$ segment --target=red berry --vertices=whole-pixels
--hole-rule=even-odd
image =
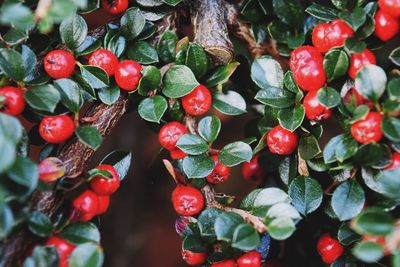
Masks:
[[[103,170],[109,172],[112,176],[112,178],[104,178],[100,176],[96,176],[91,179],[90,182],[90,186],[91,188],[96,194],[101,195],[110,195],[116,191],[119,187],[120,183],[120,179],[118,174],[112,165],[103,164],[96,167],[96,169],[101,170]]]
[[[172,193],[172,200],[175,211],[180,215],[187,216],[192,216],[198,214],[203,209],[204,205],[204,198],[201,192],[197,189],[191,186],[178,185]]]
[[[333,238],[328,234],[323,234],[318,241],[317,246],[318,253],[321,255],[322,259],[325,263],[330,264],[332,263],[343,254],[344,250],[343,246],[339,243],[339,241]]]
[[[205,263],[207,259],[207,253],[205,252],[199,252],[199,253],[188,251],[190,250],[182,250],[182,257],[183,259],[187,264],[192,266],[201,265]]]
[[[178,122],[174,121],[166,124],[161,128],[158,135],[158,139],[161,146],[170,151],[175,150],[176,148],[176,144],[182,135],[183,135],[189,132],[188,131],[184,125]]]
[[[175,160],[184,158],[188,155],[186,153],[179,149],[174,149],[170,151],[170,154],[171,158]]]
[[[360,105],[365,104],[371,108],[375,105],[373,103],[369,101],[365,98],[353,87],[348,90],[343,98],[343,103],[351,105],[352,103],[356,107]]]
[[[64,50],[53,50],[46,55],[44,59],[44,68],[48,75],[54,79],[69,78],[74,71],[76,62],[74,57],[68,52]]]
[[[98,195],[98,206],[97,210],[96,215],[100,215],[106,212],[108,209],[110,202],[110,196],[108,195]]]
[[[316,90],[322,88],[326,81],[326,75],[323,66],[323,58],[320,52],[316,48],[309,46],[302,46],[292,51],[290,59],[290,68],[293,73],[294,78],[299,87],[305,90]]]
[[[45,246],[54,246],[58,253],[59,258],[59,262],[58,266],[61,267],[67,267],[69,266],[68,262],[70,254],[71,254],[75,247],[75,246],[71,244],[65,240],[57,236],[52,236],[46,241]]]
[[[40,135],[46,142],[51,143],[57,144],[62,143],[69,139],[72,135],[75,127],[74,123],[71,118],[66,115],[60,115],[56,116],[48,116],[43,118],[39,126],[39,131]]]
[[[269,133],[267,135],[267,144],[269,149],[272,153],[282,155],[286,155],[290,154],[296,149],[298,142],[298,137],[296,133],[295,132],[291,132],[285,129],[279,125],[271,129]]]
[[[387,169],[385,170],[390,170],[396,168],[400,168],[400,153],[396,152],[395,151],[392,155],[392,156],[391,164],[385,168]]]
[[[218,155],[214,155],[210,157],[213,159],[214,163],[214,168],[213,170],[206,178],[209,183],[215,184],[219,184],[224,182],[229,178],[230,172],[230,167],[224,165],[220,163],[219,164]]]
[[[331,48],[336,47],[343,46],[346,39],[354,35],[353,29],[340,19],[336,19],[328,23],[322,23],[315,26],[312,33],[312,42],[315,48],[316,48],[322,53],[328,52]]]
[[[102,0],[102,6],[105,10],[111,14],[115,14],[114,15],[122,13],[127,9],[129,4],[129,0]]]
[[[235,267],[237,266],[235,261],[232,259],[228,259],[230,260],[227,260],[215,263],[212,264],[211,267]]]
[[[250,162],[247,162],[243,163],[242,168],[242,175],[245,180],[260,183],[263,178],[265,174],[264,173],[258,161],[259,157],[259,153],[252,158]]]
[[[4,96],[5,100],[0,108],[0,110],[6,113],[7,114],[16,116],[23,112],[23,111],[25,107],[25,102],[24,95],[22,90],[15,87],[9,86],[7,86],[0,89],[0,95]]]
[[[202,85],[198,85],[192,92],[182,98],[182,105],[187,114],[194,115],[202,115],[206,113],[210,109],[212,102],[212,97],[210,92],[206,87]]]
[[[381,40],[383,41],[387,41],[391,39],[396,36],[400,28],[400,24],[397,18],[393,17],[384,11],[379,9],[375,16],[375,30],[374,34]]]
[[[351,133],[354,138],[360,143],[365,143],[378,142],[382,138],[383,134],[381,128],[382,116],[377,112],[370,112],[365,118],[360,120],[351,125]]]
[[[139,82],[142,76],[141,72],[142,68],[142,67],[138,62],[131,60],[124,60],[117,65],[115,72],[115,79],[118,86],[122,89],[128,91],[132,91],[136,90]]]
[[[111,51],[104,49],[99,49],[91,54],[89,60],[88,59],[89,65],[96,66],[101,68],[110,76],[114,75],[115,70],[119,62],[118,63],[118,59]]]
[[[74,199],[72,205],[75,211],[77,212],[78,216],[78,221],[88,221],[92,219],[97,214],[98,210],[98,196],[93,191],[89,190],[85,190],[85,191],[81,193],[78,197]]]
[[[238,267],[260,267],[261,265],[261,254],[256,251],[252,251],[250,252],[244,253],[242,256],[237,259]]]
[[[400,17],[400,0],[379,0],[378,2],[380,9],[394,17]]]
[[[348,70],[348,73],[351,78],[355,79],[358,72],[360,70],[365,66],[371,64],[376,64],[376,59],[374,55],[369,49],[366,49],[362,51],[363,52],[352,54],[351,57],[351,61],[350,66]]]
[[[303,107],[304,105],[306,115],[309,120],[312,120],[319,121],[327,119],[331,116],[332,112],[332,110],[328,108],[327,108],[321,104],[318,98],[318,91],[320,90],[312,90],[314,91],[309,91],[306,95],[303,101]]]

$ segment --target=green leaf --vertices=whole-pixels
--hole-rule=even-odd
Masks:
[[[44,267],[42,266],[51,267],[58,267],[59,265],[59,255],[55,247],[53,246],[42,246],[36,245],[38,246],[35,246],[32,253],[24,262],[24,267]]]
[[[2,139],[6,139],[11,142],[15,144],[18,144],[23,136],[23,128],[20,122],[16,117],[0,112],[0,138]]]
[[[217,218],[214,225],[215,232],[218,240],[222,241],[231,242],[233,237],[234,232],[238,225],[242,224],[243,220],[241,216],[235,213],[229,212],[225,212],[220,215]]]
[[[260,241],[260,237],[255,229],[250,225],[246,223],[245,223],[238,225],[234,231],[232,241],[232,247],[235,248],[239,249],[243,251],[249,251],[253,250],[259,245]]]
[[[295,229],[295,225],[292,219],[287,217],[280,217],[274,219],[270,222],[269,222],[267,226],[269,235],[274,239],[278,240],[282,240],[286,239],[292,235],[294,233]]]
[[[181,0],[163,0],[163,2],[171,6],[175,6],[179,4],[179,3],[183,1]]]
[[[334,192],[332,198],[332,203],[331,203],[333,210],[339,219],[342,221],[348,220],[358,215],[361,211],[364,205],[365,201],[365,194],[363,189],[355,179],[351,179],[344,182],[337,187]]]
[[[99,89],[98,92],[99,99],[105,104],[107,105],[111,105],[115,103],[118,99],[120,96],[120,88],[116,85],[112,85],[112,86],[104,88]]]
[[[89,243],[89,242],[98,244],[100,241],[100,233],[96,225],[90,222],[86,222],[84,223],[77,223],[71,224],[64,229],[60,234],[60,237],[64,239],[70,243],[76,245],[87,243]]]
[[[98,89],[108,87],[109,83],[109,77],[105,71],[101,68],[95,66],[83,65],[81,67],[80,65],[81,74],[84,80],[93,88]]]
[[[290,218],[296,221],[300,221],[301,217],[297,209],[293,206],[287,203],[278,203],[269,208],[266,214],[267,219],[270,220],[276,218],[285,217]],[[263,208],[262,206],[261,209]]]
[[[25,99],[29,106],[34,109],[53,113],[61,97],[59,92],[53,85],[48,84],[44,85],[35,86],[25,92]]]
[[[295,101],[295,95],[291,92],[282,88],[275,87],[271,87],[267,89],[262,89],[258,91],[255,97],[255,99],[264,104],[272,107],[279,108],[287,108],[293,106],[293,105]]]
[[[141,71],[142,75],[142,77],[139,82],[138,87],[138,93],[143,96],[147,96],[147,93],[152,90],[157,88],[159,86],[161,79],[161,74],[159,69],[153,66],[144,66]]]
[[[398,47],[391,51],[391,52],[389,56],[389,58],[395,65],[400,66],[400,47]]]
[[[399,118],[391,117],[385,117],[383,120],[381,125],[383,133],[384,133],[385,137],[392,141],[392,142],[399,143],[400,141],[400,120]]]
[[[336,159],[340,162],[344,162],[347,159],[351,157],[356,153],[358,148],[358,144],[356,140],[351,136],[344,136],[344,137],[340,139],[338,143],[336,143],[335,154]]]
[[[281,162],[278,167],[278,170],[280,178],[284,183],[286,185],[288,185],[291,180],[297,176],[297,160],[292,156],[286,156]]]
[[[387,88],[390,98],[394,100],[400,101],[400,92],[398,89],[400,86],[400,78],[394,78],[389,81]]]
[[[361,41],[354,37],[350,37],[345,40],[345,50],[346,48],[348,52],[353,53],[359,53],[363,51],[364,51],[367,46],[365,42]]]
[[[14,223],[14,216],[12,211],[11,208],[2,201],[0,204],[0,239],[4,240],[9,234],[11,231],[13,227]]]
[[[382,245],[375,242],[369,242],[363,241],[363,242],[356,244],[356,245],[352,250],[354,256],[360,260],[364,262],[371,263],[376,262],[381,258],[384,256],[383,247]]]
[[[126,45],[127,42],[125,37],[118,34],[114,34],[105,45],[105,47],[106,49],[111,51],[112,52],[118,57],[120,57],[123,53],[125,51]]]
[[[198,218],[198,222],[200,230],[201,235],[205,240],[213,242],[213,240],[214,242],[216,237],[214,227],[216,219],[222,214],[222,210],[215,208],[208,208],[201,212],[201,213]]]
[[[3,4],[3,2],[0,12],[0,20],[1,24],[9,25],[16,28],[20,30],[27,30],[35,25],[35,22],[33,14],[30,8],[17,1],[6,1],[9,3]]]
[[[298,149],[300,156],[305,160],[309,160],[313,158],[319,154],[321,152],[318,141],[315,136],[311,135],[307,135],[309,136],[303,136],[301,137],[299,142]]]
[[[353,112],[353,117],[350,119],[349,120],[350,123],[353,123],[359,120],[363,119],[368,115],[369,111],[370,111],[368,106],[366,105],[359,105]]]
[[[360,236],[355,232],[351,229],[348,223],[343,223],[340,227],[338,231],[337,237],[341,244],[346,245],[350,245],[360,239]]]
[[[8,76],[15,81],[23,81],[26,75],[25,70],[24,59],[23,61],[22,55],[13,49],[7,48],[1,48],[0,51],[0,69]]]
[[[227,93],[222,93],[216,92],[213,96],[213,107],[215,108],[222,113],[229,115],[240,115],[246,113],[246,103],[242,96],[238,93],[234,91],[227,91]]]
[[[389,165],[391,161],[391,153],[390,149],[386,146],[382,144],[374,143],[370,143],[368,144],[364,144],[360,146],[355,156],[354,157],[354,161],[362,166],[367,167],[373,166],[371,167],[381,168],[385,167]]]
[[[69,267],[100,267],[103,265],[104,257],[102,249],[99,245],[91,243],[86,243],[78,246],[73,250],[70,256],[68,261],[69,265]]]
[[[239,206],[240,209],[246,210],[250,210],[253,208],[254,202],[258,195],[263,189],[261,187],[250,192],[241,202]]]
[[[339,143],[343,142],[343,139],[345,139],[345,135],[343,134],[332,138],[329,141],[326,145],[323,152],[324,162],[327,163],[331,163],[336,161],[336,148]]]
[[[45,214],[39,211],[34,211],[29,215],[28,226],[29,230],[36,235],[42,237],[48,237],[52,234],[53,228],[53,226],[49,217]]]
[[[61,98],[61,102],[71,111],[75,113],[79,112],[80,106],[80,101],[81,97],[80,92],[80,87],[75,81],[68,79],[59,79],[54,81],[54,83],[55,87],[59,90]]]
[[[254,61],[251,67],[251,78],[260,88],[268,90],[272,87],[282,88],[283,84],[283,72],[280,64],[275,60],[268,56],[264,56],[259,58]]]
[[[168,105],[167,101],[163,96],[155,95],[155,96],[147,98],[141,101],[138,108],[139,115],[145,120],[159,123],[163,115],[167,109]]]
[[[310,177],[304,176],[299,176],[292,181],[289,186],[288,193],[292,200],[292,204],[301,214],[306,215],[311,213],[317,209],[321,205],[323,197],[323,191],[321,185],[314,179]]]
[[[360,70],[357,74],[355,81],[355,87],[358,92],[363,96],[369,100],[376,102],[382,96],[384,92],[386,87],[387,77],[384,70],[380,67],[375,65],[367,65]]]
[[[254,207],[268,206],[272,206],[278,203],[289,203],[292,201],[291,200],[287,193],[280,189],[280,188],[271,187],[269,188],[265,188],[259,191],[255,197],[253,204]]]
[[[62,42],[68,47],[68,48],[73,50],[77,48],[84,42],[87,35],[88,29],[87,25],[85,21],[81,16],[77,15],[76,16],[63,20],[61,24],[60,25],[60,34]]]
[[[207,176],[213,171],[214,167],[214,161],[209,157],[204,154],[203,155],[193,156],[188,156],[184,158],[183,163],[183,168],[184,172],[188,177],[189,178],[203,178]]]
[[[181,65],[177,65],[170,67],[163,77],[163,83],[164,87],[162,91],[165,96],[172,98],[178,98],[186,95],[193,91],[199,84],[196,79],[192,71],[187,66]]]
[[[167,63],[173,62],[175,60],[176,54],[175,47],[178,40],[178,37],[174,32],[170,31],[165,31],[160,38],[158,42],[157,47],[158,54],[162,62]]]
[[[383,194],[389,198],[400,199],[400,191],[398,190],[400,185],[400,181],[398,178],[400,174],[400,168],[393,168],[395,169],[387,170],[383,171],[379,173],[376,180],[379,187]]]
[[[232,62],[230,63],[225,65],[219,66],[212,71],[211,72],[206,78],[204,84],[206,87],[210,88],[214,87],[218,85],[221,85],[227,82],[236,69],[240,64],[239,62]]]
[[[243,142],[239,141],[237,142],[231,143],[225,146],[224,147],[220,152],[218,156],[218,159],[220,163],[226,166],[234,166],[239,164],[243,162],[248,162],[251,160],[252,156],[252,150],[250,146]]]
[[[346,74],[349,66],[349,58],[345,51],[341,49],[334,48],[334,49],[329,50],[325,55],[323,62],[323,66],[327,76],[328,80],[330,81],[335,79]]]
[[[29,158],[17,156],[16,160],[7,173],[8,177],[13,181],[19,185],[20,185],[27,189],[24,192],[24,196],[29,195],[34,191],[38,184],[38,168],[36,164]]]
[[[199,236],[195,235],[186,235],[182,243],[182,249],[197,253],[204,252],[208,249]]]
[[[29,80],[35,70],[35,68],[37,64],[37,59],[35,54],[29,47],[25,45],[21,45],[21,53],[22,59],[24,63],[25,73],[25,80]]]
[[[300,89],[297,84],[294,78],[292,71],[287,71],[284,76],[283,85],[284,83],[285,88],[292,92],[293,93],[298,93]]]
[[[14,162],[16,158],[16,149],[14,144],[13,144],[9,141],[3,138],[0,138],[0,151],[2,151],[2,153],[0,153],[0,173],[3,173],[11,167]]]
[[[205,153],[208,149],[208,145],[204,139],[197,135],[193,134],[185,134],[180,137],[180,138],[177,143],[176,146],[186,153],[190,155],[199,155]]]
[[[358,30],[365,22],[366,20],[366,13],[363,8],[357,7],[353,9],[352,12],[346,11],[342,11],[339,15],[340,18],[344,21],[351,26],[354,31]]]
[[[299,127],[300,127],[304,119],[305,115],[305,110],[303,105],[298,105],[294,107],[286,109],[281,109],[278,114],[278,116],[279,124],[284,128],[288,130],[293,132],[294,131]]]
[[[99,132],[95,127],[89,126],[80,126],[75,129],[75,133],[80,141],[81,142],[89,147],[90,147],[95,150],[100,147],[100,146],[102,142],[102,137]]]
[[[123,36],[128,40],[132,40],[138,36],[142,31],[144,28],[146,20],[145,19],[139,8],[135,7],[131,7],[126,11],[122,17],[120,22],[121,26],[120,29]]]
[[[131,163],[132,159],[132,155],[131,152],[123,151],[119,150],[115,150],[107,155],[101,162],[101,164],[107,164],[112,165],[118,174],[121,181],[125,178],[128,173]]]
[[[198,124],[198,132],[201,137],[205,140],[210,143],[214,142],[217,138],[220,131],[221,126],[221,122],[219,118],[215,116],[207,116],[200,120]]]
[[[299,33],[296,35],[292,35],[288,36],[287,40],[288,46],[290,49],[294,49],[304,44],[305,40],[305,34],[303,33]]]
[[[346,0],[331,0],[332,4],[337,8],[341,10],[347,9],[346,8],[348,4],[348,1]]]
[[[338,12],[336,9],[328,7],[313,3],[313,4],[308,7],[307,7],[305,11],[314,17],[319,19],[323,21],[327,21],[328,22],[338,18]]]
[[[273,0],[273,7],[276,14],[281,21],[293,27],[297,28],[301,28],[304,22],[305,17],[304,15],[303,8],[299,1],[297,0]]]
[[[362,211],[357,217],[353,219],[351,226],[358,234],[363,235],[386,236],[390,234],[394,230],[394,226],[395,222],[393,218],[390,213],[379,208],[367,208]]]
[[[156,63],[159,61],[157,52],[155,48],[149,43],[144,41],[137,41],[130,46],[129,46],[126,52],[128,58],[132,60],[136,61],[142,64],[151,64]]]
[[[187,66],[191,69],[196,77],[199,78],[206,74],[206,73],[208,69],[208,60],[206,54],[204,50],[200,45],[195,43],[190,43],[187,49],[187,54],[185,64]]]

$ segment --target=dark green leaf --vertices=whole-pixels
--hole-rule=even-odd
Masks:
[[[70,18],[63,20],[63,21],[60,25],[60,34],[62,42],[68,47],[68,48],[73,50],[77,48],[84,42],[87,35],[88,29],[87,25],[85,21],[81,16],[77,15]]]
[[[301,214],[306,215],[314,211],[321,205],[323,197],[323,191],[321,185],[314,179],[310,177],[304,176],[299,176],[292,181],[289,186],[288,193],[292,200],[292,204]]]
[[[281,21],[293,27],[297,28],[301,28],[303,24],[305,16],[304,17],[303,9],[302,5],[296,0],[273,0],[273,7],[276,14]]]
[[[257,195],[254,200],[253,206],[256,207],[268,206],[272,206],[279,203],[289,203],[292,201],[291,200],[287,193],[282,190],[283,189],[272,187],[268,187],[270,188],[265,188],[259,191]]]
[[[195,43],[190,43],[187,49],[187,53],[185,65],[189,67],[197,78],[199,78],[206,74],[208,67],[208,60],[204,50],[200,45]]]
[[[38,168],[36,164],[29,158],[18,156],[12,167],[8,170],[7,174],[10,179],[19,185],[20,185],[27,189],[24,192],[24,196],[32,193],[35,189],[38,184]]]
[[[367,46],[365,42],[361,41],[354,37],[350,37],[345,40],[345,50],[346,48],[348,52],[353,53],[359,53],[363,51],[364,51]]]
[[[0,51],[0,69],[8,76],[12,79],[16,81],[23,81],[26,75],[24,64],[24,59],[23,61],[22,55],[13,49],[7,48],[1,48]]]
[[[338,143],[336,143],[335,153],[336,159],[340,162],[342,162],[351,157],[356,153],[358,148],[358,144],[356,140],[351,136],[346,136],[342,138],[341,138]]]
[[[398,47],[391,51],[391,52],[389,56],[389,58],[395,65],[400,66],[400,47]]]
[[[109,83],[109,77],[107,73],[101,68],[95,66],[83,65],[81,67],[80,65],[81,74],[84,80],[93,88],[98,89],[108,87]]]
[[[11,167],[14,162],[16,158],[16,149],[14,144],[13,144],[9,141],[3,138],[0,138],[0,151],[2,151],[2,153],[0,153],[0,173],[3,173]]]
[[[390,234],[394,229],[394,224],[395,222],[392,216],[387,212],[382,209],[376,208],[367,208],[360,213],[352,222],[352,227],[355,231],[361,235],[366,235],[385,236]]]
[[[157,52],[155,48],[149,43],[144,41],[137,41],[130,46],[129,46],[126,52],[128,58],[138,62],[142,64],[151,64],[156,63],[159,61]]]
[[[279,110],[278,116],[279,124],[284,128],[288,130],[293,132],[294,131],[299,127],[300,127],[304,119],[305,115],[305,110],[303,105],[298,105],[293,108],[283,109]]]
[[[142,31],[144,28],[146,20],[145,19],[141,11],[136,7],[131,7],[125,12],[120,21],[121,27],[120,29],[124,37],[128,40],[132,40],[138,36]]]
[[[339,229],[337,235],[339,240],[341,244],[346,245],[346,246],[351,244],[359,240],[360,238],[360,236],[355,232],[351,229],[348,223],[343,223]]]
[[[161,60],[165,63],[169,63],[174,61],[175,59],[176,54],[175,47],[178,40],[177,36],[174,32],[170,31],[165,31],[158,41],[157,48],[158,54]]]
[[[163,2],[171,6],[175,6],[179,4],[179,3],[183,1],[181,0],[163,0]]]
[[[185,134],[180,137],[180,138],[177,143],[176,146],[186,153],[190,155],[199,155],[205,153],[208,149],[208,145],[204,139],[197,135],[193,134]]]
[[[209,157],[203,154],[204,155],[194,156],[188,156],[184,158],[183,163],[183,169],[188,178],[203,178],[210,174],[214,168],[214,161]]]
[[[237,142],[231,143],[225,146],[220,152],[218,156],[218,159],[220,163],[226,166],[234,166],[239,164],[243,162],[248,162],[251,160],[252,156],[252,150],[250,146],[243,142],[239,141]]]
[[[200,120],[198,124],[198,132],[200,136],[210,143],[214,142],[217,138],[220,131],[221,126],[221,122],[219,118],[215,116],[207,116]]]
[[[167,101],[164,97],[156,95],[157,96],[150,97],[145,99],[140,102],[138,109],[139,115],[145,120],[159,123],[162,117],[166,110],[168,105]]]
[[[25,92],[25,99],[29,106],[30,106],[34,109],[44,111],[50,112],[54,112],[55,109],[61,97],[57,89],[48,83],[47,85],[43,85],[35,86]]]
[[[102,88],[98,90],[98,94],[99,98],[104,104],[111,105],[113,104],[117,101],[120,96],[120,89],[118,86],[114,85],[106,88]]]
[[[175,65],[168,69],[166,73],[163,78],[163,83],[164,87],[162,93],[168,97],[173,98],[178,98],[186,95],[193,91],[199,84],[196,79],[192,71],[187,66],[181,65]]]
[[[182,249],[197,253],[204,252],[208,249],[207,248],[199,236],[195,235],[186,235],[182,243]]]
[[[61,97],[61,102],[71,111],[75,113],[79,112],[80,106],[80,101],[81,97],[80,92],[80,87],[75,81],[68,79],[59,79],[54,81],[54,83],[55,87],[59,90]]]
[[[268,228],[268,232],[272,238],[278,240],[282,240],[286,239],[292,235],[294,233],[295,229],[295,225],[292,219],[287,217],[281,217],[273,219],[271,222],[269,222],[267,226]]]
[[[43,237],[48,237],[51,235],[53,230],[53,226],[49,217],[45,214],[39,211],[33,211],[30,215],[28,223],[28,227],[31,232],[38,236]]]
[[[20,141],[23,136],[23,128],[20,122],[16,117],[9,115],[0,112],[0,138],[4,140],[5,139],[15,144],[16,144]]]
[[[262,89],[258,91],[255,97],[255,99],[266,105],[273,107],[280,108],[287,108],[293,105],[295,101],[295,95],[291,92],[282,88],[275,87],[271,87],[267,89]]]
[[[326,145],[323,152],[323,155],[325,163],[331,163],[336,161],[336,148],[339,143],[343,142],[343,139],[345,139],[345,135],[343,134],[332,138],[329,141]]]
[[[85,222],[87,223],[75,223],[68,226],[60,233],[60,237],[66,240],[70,243],[76,245],[77,245],[90,242],[95,243],[99,243],[100,241],[100,233],[96,225],[90,222]]]
[[[258,246],[260,242],[260,238],[256,230],[250,225],[246,223],[245,223],[238,225],[234,231],[232,241],[232,247],[239,249],[243,251],[249,251],[253,250]]]
[[[400,174],[400,168],[393,168],[395,169],[387,170],[383,171],[378,174],[377,181],[379,187],[383,194],[389,198],[400,199],[400,191],[398,190],[400,185],[400,181],[398,178]]]
[[[308,160],[313,158],[319,154],[321,152],[318,141],[313,135],[308,135],[310,136],[305,136],[301,137],[299,142],[298,149],[300,155],[303,159]]]
[[[222,93],[216,92],[213,96],[213,105],[216,109],[222,113],[229,115],[240,115],[246,113],[246,103],[242,96],[238,93],[234,91],[227,91],[227,93]]]
[[[272,87],[282,88],[283,84],[283,72],[281,67],[279,63],[275,60],[268,56],[264,56],[259,58],[254,61],[251,67],[251,78],[260,88],[268,90]]]
[[[142,77],[139,82],[138,89],[139,94],[143,96],[147,96],[147,93],[152,90],[155,89],[159,86],[161,79],[161,74],[159,70],[159,69],[153,66],[144,66],[141,71],[142,75]]]
[[[208,241],[214,241],[216,237],[214,227],[216,219],[222,214],[222,211],[216,208],[208,208],[201,212],[201,213],[198,218],[199,228],[200,228],[201,236],[207,240]]]
[[[384,92],[386,87],[387,77],[384,70],[380,67],[375,65],[367,65],[360,70],[357,74],[355,81],[355,87],[358,92],[367,99],[375,102],[382,96]]]
[[[33,250],[32,255],[27,258],[24,262],[24,267],[58,267],[59,265],[59,255],[55,247],[53,246],[41,246],[37,245],[39,246],[35,246]]]
[[[225,212],[218,216],[215,222],[214,229],[218,240],[222,241],[231,242],[233,237],[233,234],[236,228],[239,224],[243,223],[243,220],[241,216],[237,214],[229,212]]]
[[[356,8],[351,11],[353,12],[346,11],[342,11],[339,16],[343,20],[348,24],[349,24],[355,32],[357,30],[365,23],[366,19],[366,13],[363,8],[357,7]]]
[[[299,88],[294,78],[292,71],[287,71],[284,76],[283,85],[284,83],[285,88],[294,93],[298,93],[300,89]]]
[[[338,11],[333,8],[331,8],[317,4],[313,3],[311,6],[307,7],[305,11],[314,17],[324,21],[331,21],[338,18]]]
[[[124,179],[128,173],[131,164],[132,158],[132,154],[129,152],[119,150],[115,150],[107,155],[101,162],[101,164],[108,164],[113,165],[114,168],[117,172],[121,181]]]
[[[325,54],[325,55],[323,63],[324,69],[326,73],[328,80],[333,80],[341,76],[345,75],[348,69],[349,65],[349,57],[343,49],[339,49],[335,48],[330,50]]]
[[[393,142],[398,143],[400,142],[400,120],[399,118],[391,117],[385,117],[382,122],[382,130],[385,136],[386,137]]]
[[[69,267],[100,267],[103,265],[104,257],[102,249],[99,245],[91,243],[86,243],[78,246],[74,249],[70,256],[68,261],[69,265]]]
[[[89,126],[80,126],[75,129],[75,133],[80,141],[84,144],[90,147],[95,150],[101,145],[102,141],[102,137],[99,132],[95,127]]]
[[[351,179],[344,182],[339,186],[335,190],[332,197],[332,203],[331,203],[333,210],[339,219],[342,221],[348,220],[358,215],[361,211],[364,205],[365,201],[365,194],[363,189],[355,179]]]
[[[25,5],[20,2],[16,1],[7,1],[8,3],[2,5],[0,12],[0,23],[12,26],[20,30],[26,30],[34,26],[35,22],[33,14],[31,10]]]
[[[364,262],[371,263],[378,261],[379,259],[383,257],[384,252],[383,251],[383,247],[382,245],[375,242],[373,242],[363,241],[363,242],[356,244],[356,245],[352,250],[353,253],[355,257]]]
[[[14,216],[12,211],[10,207],[4,203],[2,201],[0,204],[0,239],[3,240],[6,238],[11,231],[14,224]]]

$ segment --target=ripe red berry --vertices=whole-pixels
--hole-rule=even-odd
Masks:
[[[332,112],[332,110],[328,108],[327,108],[321,104],[318,98],[318,94],[319,90],[312,90],[314,91],[309,91],[306,95],[303,101],[303,107],[304,105],[306,115],[309,120],[312,120],[319,121],[327,119],[331,116]]]
[[[96,169],[101,170],[103,170],[109,172],[112,176],[112,178],[104,178],[100,176],[96,176],[91,179],[90,182],[90,186],[91,188],[96,194],[101,195],[110,195],[116,191],[119,187],[120,183],[120,178],[118,174],[112,165],[103,164],[96,167]]]
[[[161,146],[170,151],[175,150],[176,148],[176,144],[182,135],[183,135],[189,132],[188,131],[184,125],[178,122],[174,121],[166,124],[161,128],[158,135],[158,139]]]
[[[379,0],[378,2],[380,9],[394,17],[400,17],[400,0]]]
[[[236,262],[232,259],[228,259],[230,260],[227,260],[215,263],[212,264],[211,267],[237,267]]]
[[[186,153],[179,149],[174,149],[170,151],[170,154],[171,158],[175,160],[184,158],[188,155]]]
[[[260,267],[261,265],[261,254],[256,251],[253,251],[245,253],[242,256],[237,259],[237,261],[238,267]]]
[[[187,264],[192,266],[201,265],[205,263],[207,259],[207,253],[205,252],[197,252],[199,253],[188,251],[190,250],[182,250],[182,257],[183,259]]]
[[[104,49],[99,49],[91,54],[88,61],[89,65],[96,66],[101,68],[110,76],[114,75],[115,70],[119,62],[118,63],[118,59],[111,51]]]
[[[46,241],[45,246],[54,246],[58,253],[59,258],[59,262],[58,266],[61,267],[67,267],[69,266],[68,262],[70,254],[71,254],[75,247],[75,246],[71,244],[65,240],[57,236],[52,236]]]
[[[203,209],[204,205],[204,198],[202,193],[197,189],[191,186],[178,185],[172,192],[172,200],[175,211],[180,215],[187,216],[192,216],[198,214]]]
[[[46,55],[44,59],[44,68],[48,75],[54,79],[69,78],[74,71],[76,62],[74,57],[68,52],[64,50],[53,50]]]
[[[85,190],[85,191],[81,193],[78,197],[74,199],[72,205],[74,209],[77,214],[78,221],[88,221],[92,219],[97,214],[98,210],[98,196],[93,191],[89,190]]]
[[[323,234],[318,241],[317,246],[318,253],[321,255],[322,259],[325,263],[330,264],[332,263],[343,254],[344,250],[343,246],[339,243],[339,241],[333,238],[328,234]]]
[[[275,154],[283,155],[287,155],[292,153],[297,147],[298,141],[298,137],[296,133],[295,132],[291,132],[285,129],[279,125],[271,129],[266,138],[267,144],[270,151]]]
[[[219,164],[218,155],[212,155],[211,158],[213,159],[214,163],[214,168],[213,170],[206,178],[209,183],[215,184],[219,184],[224,182],[229,178],[230,172],[230,167],[224,165],[220,163]]]
[[[376,64],[376,60],[375,55],[368,49],[366,49],[359,53],[355,53],[351,55],[351,59],[350,66],[348,70],[348,73],[351,78],[355,79],[358,72],[360,70],[365,66],[371,64]]]
[[[122,13],[127,9],[129,4],[129,0],[102,0],[102,6],[105,10],[111,14],[115,14],[114,15]]]
[[[69,139],[72,135],[75,127],[74,123],[71,118],[66,115],[59,115],[57,116],[48,116],[43,118],[39,126],[39,134],[46,142],[51,143],[57,144],[62,143]]]
[[[198,85],[192,92],[182,98],[182,105],[184,109],[188,114],[196,116],[205,114],[210,109],[212,102],[212,97],[210,92],[206,87],[202,85]]]
[[[395,37],[400,29],[400,23],[398,19],[394,17],[382,10],[378,10],[375,16],[375,30],[374,34],[381,40],[383,41],[387,41]]]
[[[390,170],[396,168],[400,168],[400,153],[396,152],[395,151],[392,155],[392,156],[391,164],[385,168],[387,169],[385,170]]]
[[[315,26],[312,33],[312,42],[315,48],[316,48],[322,53],[329,51],[332,47],[336,47],[343,46],[346,39],[354,35],[353,29],[343,21],[339,19],[335,19],[329,23],[322,23]]]
[[[15,87],[9,86],[7,86],[0,89],[0,95],[1,95],[5,98],[4,102],[0,106],[0,111],[4,112],[7,114],[16,116],[23,112],[23,111],[25,107],[25,102],[24,95],[22,90]]]
[[[316,90],[322,88],[326,81],[326,75],[323,66],[323,58],[320,52],[315,48],[311,46],[302,46],[292,51],[290,58],[290,68],[293,73],[293,76],[297,84],[304,90]]]
[[[142,67],[138,62],[131,60],[124,60],[117,65],[115,72],[115,79],[118,86],[122,89],[128,91],[132,91],[136,90],[139,82],[142,76],[141,72],[142,68]]]
[[[264,173],[258,161],[259,157],[259,153],[252,158],[250,162],[247,162],[243,163],[242,168],[242,175],[245,180],[258,183],[261,182],[265,174]]]
[[[100,215],[106,212],[108,209],[110,202],[110,196],[108,195],[98,195],[98,206],[97,210],[96,215]]]
[[[383,134],[381,128],[382,116],[377,112],[370,112],[365,118],[355,122],[351,127],[351,133],[354,138],[360,143],[365,143],[378,142],[382,138]]]

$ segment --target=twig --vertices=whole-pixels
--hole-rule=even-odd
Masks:
[[[49,9],[50,9],[52,2],[52,0],[39,0],[37,7],[35,11],[35,19],[38,21],[42,20],[47,14]]]

